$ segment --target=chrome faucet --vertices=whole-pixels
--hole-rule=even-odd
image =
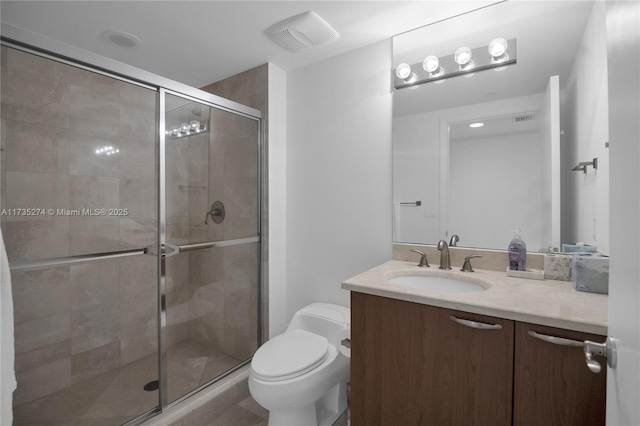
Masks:
[[[419,264],[416,266],[423,267],[430,267],[430,266],[426,257],[426,255],[423,251],[412,249],[409,251],[417,253],[421,255],[421,258]]]
[[[458,242],[461,240],[457,234],[453,234],[451,238],[449,244],[450,247],[456,247]]]
[[[450,259],[449,248],[446,241],[441,239],[438,243],[437,248],[441,252],[441,256],[439,269],[449,270],[452,269],[450,263]]]

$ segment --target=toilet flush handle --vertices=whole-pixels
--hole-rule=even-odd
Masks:
[[[351,348],[351,340],[350,338],[346,338],[340,341],[341,345],[347,347],[347,348]]]

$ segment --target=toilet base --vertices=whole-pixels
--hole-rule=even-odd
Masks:
[[[268,426],[331,426],[342,414],[347,408],[346,387],[346,383],[340,383],[327,392],[321,399],[311,404],[283,409],[270,410],[269,415]]]
[[[269,412],[268,426],[283,426],[288,425],[311,426],[317,426],[317,421],[316,417],[315,404],[299,407],[289,407],[285,410],[274,410]]]

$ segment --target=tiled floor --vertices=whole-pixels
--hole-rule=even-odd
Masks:
[[[268,411],[262,407],[250,396],[231,408],[207,426],[267,426],[268,422]],[[335,426],[348,426],[346,412],[332,425]]]
[[[150,356],[39,399],[14,408],[14,425],[47,426],[103,426],[120,425],[158,405],[158,391],[143,391],[145,384],[158,378],[157,367],[157,355]],[[170,401],[174,400],[239,363],[238,360],[193,341],[186,341],[170,347],[167,352],[168,396]],[[254,411],[246,410],[252,415]],[[251,425],[262,423],[246,423]]]
[[[210,424],[209,426],[266,426],[268,423],[268,411],[262,407],[250,397],[248,397],[224,413]]]

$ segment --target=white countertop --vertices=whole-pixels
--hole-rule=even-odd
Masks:
[[[343,282],[342,288],[347,290],[412,302],[519,321],[602,335],[607,335],[607,295],[575,291],[569,281],[535,280],[509,277],[503,272],[476,269],[473,273],[461,273],[458,267],[450,271],[439,270],[437,264],[427,268],[416,267],[416,263],[392,260]],[[433,292],[402,286],[390,281],[393,276],[402,275],[437,275],[471,281],[484,286],[486,290],[480,292],[458,293]]]

